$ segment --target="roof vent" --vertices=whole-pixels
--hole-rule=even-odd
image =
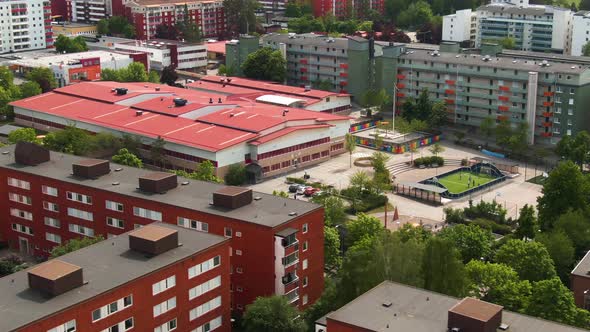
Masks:
[[[500,330],[505,331],[509,329],[509,325],[505,323],[502,323],[499,327]]]
[[[448,329],[457,328],[461,331],[469,332],[470,331],[496,331],[502,323],[502,311],[503,307],[495,304],[490,303],[473,298],[465,298],[448,310]]]
[[[248,205],[252,202],[252,190],[248,188],[239,187],[233,186],[227,186],[213,193],[213,205],[230,209],[234,209]]]
[[[209,101],[210,104],[214,103],[213,102],[213,98],[210,98]]]
[[[178,247],[178,232],[171,228],[153,225],[147,225],[134,231],[129,234],[129,245],[130,249],[150,255],[155,256]]]
[[[116,94],[119,95],[126,95],[128,91],[128,89],[126,88],[115,88]]]
[[[185,186],[189,184],[191,182],[187,181],[183,181],[182,183],[181,181],[181,185]]]
[[[41,164],[50,160],[50,154],[49,150],[43,147],[33,143],[21,141],[17,143],[15,149],[15,159],[16,163],[25,165],[34,166]]]
[[[489,55],[485,55],[482,59],[483,61],[487,62],[491,60],[491,57]]]
[[[111,183],[113,184],[111,185],[116,186],[120,184],[121,183],[117,181]]]
[[[296,216],[297,214],[297,212],[289,212],[289,214],[287,215],[292,216]]]
[[[123,168],[119,167],[118,167],[114,169],[115,172],[119,172],[123,170]]]
[[[67,292],[83,285],[83,271],[81,267],[68,263],[58,259],[54,259],[31,269],[28,273],[28,277],[29,287],[37,290],[47,296],[53,297]]]
[[[384,302],[383,301],[382,306],[388,308],[392,306],[392,302]]]
[[[311,91],[311,86],[309,85],[305,85],[304,90],[305,92],[310,91]]]
[[[146,175],[139,178],[139,189],[144,192],[155,193],[164,193],[168,191],[177,187],[177,175],[175,174],[163,172],[155,172]]]
[[[222,103],[222,99],[220,98],[218,98],[218,103]]]
[[[258,201],[262,199],[262,197],[260,196],[255,196],[253,199],[253,200]]]
[[[2,155],[7,155],[11,152],[9,151],[4,151],[3,150]]]
[[[162,89],[159,87],[155,87],[155,91],[159,91]]]
[[[187,104],[187,100],[182,98],[174,98],[174,100],[173,100],[176,107],[181,107],[186,105]]]
[[[86,159],[73,164],[72,165],[72,170],[74,175],[77,176],[89,179],[94,179],[98,178],[103,175],[110,173],[110,165],[108,160],[90,159]]]
[[[139,110],[136,111],[136,116],[142,116],[143,115],[143,111]]]

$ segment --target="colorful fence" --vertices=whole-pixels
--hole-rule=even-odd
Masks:
[[[352,133],[360,131],[369,129],[375,127],[379,125],[380,121],[365,121],[367,122],[357,123],[350,126],[349,132]]]
[[[386,142],[384,142],[380,150],[396,154],[401,154],[409,152],[413,149],[420,147],[427,146],[440,141],[441,139],[441,135],[432,135],[432,136],[421,138],[406,142],[397,144],[393,144]],[[371,148],[376,149],[375,140],[371,138],[355,137],[357,145]]]

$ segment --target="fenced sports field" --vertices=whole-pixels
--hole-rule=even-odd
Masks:
[[[455,173],[448,174],[438,178],[438,182],[446,187],[451,194],[456,194],[461,193],[469,189],[478,187],[487,183],[497,178],[497,177],[487,174],[471,172],[471,171],[462,170]]]

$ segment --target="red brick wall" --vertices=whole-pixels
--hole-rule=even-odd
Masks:
[[[584,292],[590,288],[590,278],[576,275],[571,275],[571,288],[573,292],[576,305],[581,308],[584,308]]]
[[[332,332],[371,332],[371,330],[366,329],[358,327],[341,322],[329,319],[327,319],[327,331]]]
[[[229,243],[225,242],[219,245],[197,254],[166,268],[143,277],[92,299],[84,303],[70,308],[20,330],[19,332],[32,332],[45,331],[76,318],[77,331],[98,332],[134,316],[134,331],[150,331],[176,317],[178,324],[178,331],[189,331],[221,315],[223,324],[218,329],[223,332],[231,332],[230,311],[230,286]],[[133,295],[133,305],[104,318],[92,324],[92,311],[131,294]],[[192,279],[188,279],[188,268],[218,255],[221,255],[221,265]],[[188,296],[189,289],[217,276],[221,275],[221,286],[212,290],[188,302]],[[222,296],[221,306],[190,322],[189,317],[190,310],[220,295]],[[176,285],[170,289],[152,296],[152,284],[176,274]],[[175,308],[154,318],[153,313],[153,306],[158,304],[175,296],[177,303]],[[85,279],[92,283],[92,276],[85,275]]]

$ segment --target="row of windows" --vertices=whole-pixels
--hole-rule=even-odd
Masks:
[[[203,222],[183,217],[178,217],[177,220],[177,225],[183,227],[193,229],[204,232],[208,232],[209,227],[208,223]]]
[[[76,320],[72,320],[63,324],[48,330],[47,332],[75,332],[76,330]]]
[[[11,186],[16,187],[27,190],[30,190],[30,182],[13,178],[9,177],[8,178],[8,185]]]
[[[122,332],[127,331],[133,328],[134,326],[134,321],[133,317],[132,317],[123,321],[104,330],[101,332]]]
[[[153,317],[156,317],[173,309],[176,307],[176,297],[173,297],[163,302],[159,304],[158,304],[153,307]]]
[[[106,305],[96,309],[92,313],[92,321],[95,322],[111,315],[132,305],[133,301],[132,294]]]
[[[61,236],[56,234],[50,233],[45,233],[46,237],[45,237],[47,241],[53,242],[59,244],[61,244]]]
[[[208,260],[202,263],[189,268],[188,271],[188,278],[191,279],[216,267],[220,265],[221,257],[219,256],[215,256],[215,257]]]
[[[202,304],[191,310],[190,310],[189,314],[189,318],[191,321],[217,308],[221,306],[221,296],[217,296],[219,297],[214,298],[209,301]]]
[[[134,215],[140,217],[156,221],[162,221],[162,214],[163,213],[143,208],[135,207],[133,209]]]
[[[12,229],[15,231],[25,234],[32,235],[34,235],[33,230],[31,227],[22,225],[20,224],[13,223],[12,225]]]
[[[287,153],[296,151],[327,143],[330,142],[330,138],[323,138],[316,140],[296,145],[260,154],[257,155],[257,160],[261,160],[272,157],[280,155]]]
[[[193,332],[209,332],[214,330],[221,326],[222,322],[222,318],[223,317],[219,316],[192,331]]]
[[[218,276],[205,282],[199,285],[194,287],[189,290],[189,300],[192,300],[220,286],[221,284],[221,276]]]
[[[72,192],[67,191],[66,194],[67,199],[70,200],[79,202],[85,204],[92,205],[92,198],[91,196],[78,193]]]
[[[177,319],[175,318],[159,326],[154,329],[154,332],[169,332],[175,330],[177,327]]]
[[[90,228],[75,224],[69,224],[69,231],[75,233],[80,234],[86,236],[93,237],[94,235],[94,230],[91,228]]]
[[[152,287],[152,295],[155,295],[160,293],[175,286],[176,282],[175,276],[174,275],[172,276],[167,278],[153,284]]]

